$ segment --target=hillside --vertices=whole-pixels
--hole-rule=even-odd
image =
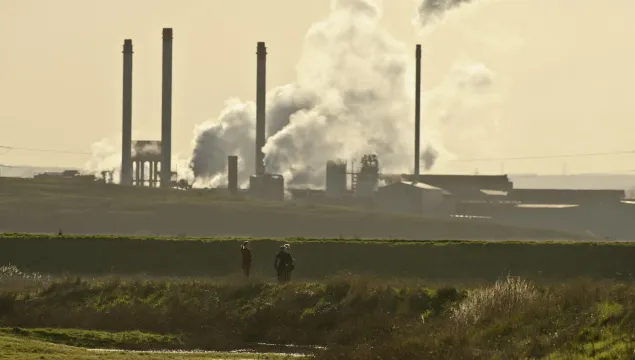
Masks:
[[[234,198],[205,190],[182,191],[145,188],[128,188],[120,186],[70,180],[0,178],[0,232],[32,232],[52,233],[62,229],[65,233],[88,234],[221,236],[268,237],[347,238],[393,238],[417,240],[430,239],[584,239],[586,235],[575,235],[563,232],[498,225],[477,220],[462,220],[423,218],[414,216],[386,214],[376,212],[324,206],[305,206],[248,200],[240,197]]]

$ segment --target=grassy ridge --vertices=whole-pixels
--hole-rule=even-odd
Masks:
[[[273,258],[282,242],[291,242],[297,264],[294,277],[304,279],[320,279],[345,272],[378,277],[422,278],[447,281],[492,280],[508,274],[545,279],[564,279],[582,276],[597,278],[632,279],[635,269],[635,247],[633,243],[595,242],[578,243],[574,242],[465,242],[437,241],[415,242],[316,240],[297,239],[281,240],[260,239],[252,242],[254,261],[252,270],[256,277],[273,278]],[[11,234],[0,238],[0,264],[13,264],[27,271],[58,274],[66,272],[77,274],[143,274],[159,276],[208,276],[219,277],[237,275],[240,269],[239,239],[160,240],[152,238],[100,237],[29,235]]]

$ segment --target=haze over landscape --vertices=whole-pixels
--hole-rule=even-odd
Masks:
[[[634,119],[635,44],[627,38],[633,31],[634,0],[557,0],[208,0],[168,1],[0,0],[0,34],[4,35],[0,60],[0,290],[0,358],[23,360],[51,358],[62,360],[282,359],[349,360],[632,359],[635,352],[635,170]]]
[[[417,14],[420,5],[409,1],[343,1],[335,11],[325,2],[270,1],[266,6],[268,15],[264,19],[260,3],[217,3],[192,1],[178,6],[164,1],[127,3],[115,1],[105,5],[69,0],[53,4],[31,1],[6,1],[0,4],[0,29],[8,36],[0,66],[0,95],[9,100],[0,112],[5,131],[0,134],[0,145],[86,152],[94,155],[42,153],[16,150],[2,152],[0,164],[97,168],[119,164],[121,39],[134,38],[133,138],[158,138],[160,121],[160,39],[155,29],[166,26],[175,27],[173,152],[181,171],[185,170],[195,148],[196,135],[223,121],[225,100],[236,98],[231,106],[246,106],[239,134],[248,138],[253,125],[251,110],[255,95],[254,42],[266,39],[268,50],[269,125],[284,124],[297,109],[311,108],[296,115],[288,129],[272,137],[267,145],[268,161],[283,174],[311,169],[320,174],[324,161],[331,156],[349,158],[374,150],[379,154],[383,171],[411,172],[411,154],[413,43],[423,43],[423,149],[429,144],[439,156],[431,172],[501,173],[562,173],[565,166],[567,173],[630,171],[631,154],[545,159],[501,160],[505,158],[632,151],[630,137],[635,110],[628,103],[635,78],[635,45],[618,35],[626,31],[635,4],[627,0],[616,0],[609,8],[591,0],[558,2],[521,0],[512,2],[486,0],[469,2],[445,11],[424,24]],[[233,149],[249,162],[253,152],[251,140]],[[366,99],[341,97],[367,88],[376,92]],[[337,63],[320,56],[325,53],[341,56]],[[376,65],[361,68],[356,57]],[[494,161],[464,161],[477,158],[501,158]],[[323,73],[323,85],[313,80]],[[294,85],[306,90],[290,92]],[[331,99],[322,97],[329,88]],[[152,17],[143,15],[152,7]],[[298,182],[312,182],[300,176]],[[321,100],[311,100],[319,92]],[[350,79],[337,74],[349,73]]]

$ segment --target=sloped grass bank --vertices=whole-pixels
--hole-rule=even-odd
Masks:
[[[0,326],[8,328],[0,331],[0,336],[19,336],[81,346],[143,350],[155,348],[229,350],[245,348],[254,343],[265,343],[326,346],[326,350],[315,350],[315,359],[375,359],[626,359],[633,358],[635,349],[635,284],[604,281],[579,280],[545,286],[514,277],[507,277],[489,285],[462,290],[449,287],[431,289],[415,283],[401,282],[385,283],[357,277],[335,279],[322,283],[299,283],[280,285],[261,282],[236,284],[195,281],[118,281],[88,282],[77,279],[57,282],[36,292],[14,292],[0,294]]]
[[[618,284],[580,280],[554,286],[542,287],[518,278],[507,277],[491,286],[473,289],[461,300],[452,304],[439,316],[432,316],[395,324],[394,332],[354,346],[333,346],[320,356],[324,359],[349,359],[356,360],[381,359],[385,360],[398,359],[555,359],[635,359],[635,287],[631,284]]]
[[[460,298],[461,294],[452,288],[435,290],[425,288],[399,289],[387,285],[367,283],[362,279],[352,280],[341,279],[326,283],[291,284],[283,286],[261,282],[240,284],[188,281],[176,282],[132,281],[85,282],[80,280],[57,282],[36,293],[7,293],[0,295],[0,325],[7,327],[84,329],[117,332],[138,330],[142,332],[177,336],[172,344],[176,348],[199,348],[217,350],[231,350],[255,343],[310,345],[335,343],[352,344],[362,340],[356,329],[370,324],[378,332],[389,332],[395,317],[417,316],[425,312],[440,313],[445,305]],[[134,340],[135,349],[154,346],[152,342],[142,342]]]
[[[0,358],[4,359],[19,360],[47,359],[64,360],[174,360],[179,359],[184,360],[229,360],[233,359],[240,360],[256,359],[279,360],[297,358],[285,355],[266,353],[259,354],[241,353],[225,353],[219,352],[209,353],[172,353],[168,352],[144,353],[121,351],[91,351],[87,349],[56,343],[44,341],[33,335],[35,331],[29,334],[17,335],[0,333]],[[49,330],[49,334],[64,333],[64,331]],[[83,332],[87,335],[90,332]]]

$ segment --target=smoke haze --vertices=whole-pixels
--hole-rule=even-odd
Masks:
[[[458,3],[454,7],[429,14],[421,13],[433,2],[422,0],[419,4],[417,28],[419,41],[423,44],[423,77],[430,91],[439,93],[439,87],[446,87],[445,96],[423,106],[423,123],[434,130],[435,136],[453,156],[440,157],[433,170],[440,172],[470,171],[479,165],[499,170],[500,161],[465,163],[444,160],[568,154],[567,153],[620,151],[629,149],[607,147],[606,139],[621,137],[620,132],[635,130],[628,118],[634,115],[628,94],[632,93],[635,76],[634,59],[635,45],[625,37],[633,28],[630,16],[635,10],[635,2],[627,0],[614,0],[609,7],[592,0],[565,0],[556,2],[544,0],[477,0]],[[508,162],[505,167],[507,171],[518,171],[530,167],[554,168],[560,173],[563,159]],[[607,157],[589,157],[577,159],[566,159],[567,165],[620,171],[602,166]],[[440,109],[435,110],[439,101],[443,103]],[[459,100],[460,106],[449,105]],[[468,86],[456,86],[457,81]],[[446,119],[446,110],[451,116]]]
[[[306,34],[304,48],[296,69],[297,74],[295,83],[273,89],[268,93],[266,118],[268,139],[264,148],[266,171],[283,174],[287,185],[323,186],[326,161],[337,158],[354,160],[367,153],[376,153],[381,160],[383,172],[401,172],[412,171],[414,105],[414,46],[408,47],[398,41],[380,27],[381,7],[379,2],[370,0],[339,0],[333,2],[329,16],[311,27]],[[237,154],[243,160],[239,166],[239,177],[244,180],[253,172],[255,111],[253,102],[233,103],[218,119],[200,126],[197,130],[191,165],[198,182],[214,186],[226,182],[225,167],[226,155]],[[483,67],[470,64],[466,68],[458,67],[452,71],[437,90],[427,92],[425,96],[433,112],[424,111],[424,124],[430,115],[450,121],[461,112],[462,106],[471,110],[475,106],[462,99],[491,86],[491,72]],[[423,143],[426,147],[422,160],[426,169],[431,169],[439,155],[449,155],[433,131],[423,131]],[[235,136],[226,136],[227,129],[236,129]]]
[[[486,163],[460,163],[463,159],[623,150],[603,147],[609,138],[624,139],[624,133],[633,133],[635,126],[627,120],[635,116],[630,100],[635,80],[635,44],[624,37],[632,28],[630,14],[635,13],[635,1],[614,0],[609,7],[592,0],[517,0],[511,1],[481,0],[444,2],[422,0],[415,5],[417,42],[422,44],[422,163],[424,169],[437,172],[464,173]],[[359,159],[364,153],[377,153],[383,173],[412,171],[414,114],[414,43],[406,45],[393,38],[380,25],[382,14],[380,3],[369,0],[341,0],[334,3],[330,15],[308,29],[293,83],[269,89],[267,96],[267,143],[265,147],[267,171],[284,174],[287,184],[323,186],[326,161],[334,158]],[[239,181],[244,185],[254,169],[255,106],[253,101],[232,99],[217,118],[200,125],[194,131],[193,150],[188,162],[200,186],[226,184],[226,155],[239,155]],[[602,167],[603,158],[567,159],[568,165],[590,166],[609,171],[616,170]],[[527,161],[518,165],[550,170],[548,161],[544,160],[533,167]],[[504,167],[510,172],[525,171],[508,163]],[[561,170],[561,160],[554,160],[556,173]],[[99,168],[98,160],[89,167]]]

